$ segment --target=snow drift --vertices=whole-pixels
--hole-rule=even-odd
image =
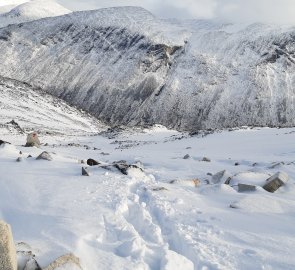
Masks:
[[[17,25],[13,25],[0,29],[0,75],[29,83],[86,110],[100,119],[112,124],[137,125],[151,125],[156,123],[180,130],[212,129],[247,125],[260,126],[295,126],[294,95],[295,71],[295,28],[285,28],[276,26],[257,24],[246,26],[225,25],[209,21],[194,21],[184,22],[159,20],[144,9],[133,7],[122,7],[72,13],[54,18],[49,18]]]

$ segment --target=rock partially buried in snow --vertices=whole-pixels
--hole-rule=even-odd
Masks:
[[[256,190],[256,186],[252,185],[244,184],[239,183],[238,186],[238,192],[252,192]]]
[[[5,222],[0,220],[0,270],[17,270],[17,262],[15,244],[14,246],[13,238],[10,225],[6,224]]]
[[[42,270],[81,270],[80,261],[75,255],[71,254],[68,254],[64,255],[55,260],[55,261],[45,268]]]
[[[47,152],[45,151],[41,153],[36,159],[37,160],[43,160],[52,161],[52,156]]]
[[[88,171],[87,168],[88,167],[82,167],[82,176],[90,176]]]
[[[27,141],[25,146],[28,147],[40,147],[40,142],[38,136],[36,132],[33,132],[27,135]]]
[[[205,162],[211,162],[211,159],[207,158],[208,157],[203,157],[202,161]]]
[[[191,155],[187,154],[182,158],[185,159],[189,159],[191,157],[189,156]]]
[[[288,174],[287,174],[283,172],[279,172],[277,173],[266,180],[266,184],[262,187],[267,191],[273,193],[282,186],[286,184],[288,182],[289,178]]]
[[[226,170],[222,170],[224,171],[221,171],[213,175],[211,181],[213,184],[224,183],[229,179],[231,175]]]

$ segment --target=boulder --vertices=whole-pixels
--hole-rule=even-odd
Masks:
[[[52,161],[52,156],[47,152],[45,151],[41,153],[36,159],[37,160],[43,160]]]
[[[287,174],[283,172],[278,172],[266,180],[266,184],[262,187],[267,191],[273,193],[282,186],[286,184],[288,182],[289,178],[288,174]]]
[[[17,264],[16,249],[13,240],[13,238],[10,225],[9,225],[4,222],[0,220],[0,270],[17,270]]]
[[[43,270],[62,270],[64,269],[79,270],[83,269],[81,267],[79,258],[72,254],[67,254],[60,257],[53,262],[45,268]]]
[[[9,144],[11,143],[1,140],[0,141],[0,145],[5,144]]]
[[[231,176],[226,170],[222,170],[224,171],[221,171],[217,173],[212,176],[211,182],[214,184],[223,183],[221,184],[225,183],[225,181]]]
[[[33,132],[27,135],[27,141],[25,146],[28,147],[40,147],[40,142],[38,136],[36,132]]]
[[[87,164],[90,166],[94,166],[102,164],[101,163],[93,159],[89,158],[88,160],[87,158]]]

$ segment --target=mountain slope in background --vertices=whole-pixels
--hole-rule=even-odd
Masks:
[[[48,17],[53,17],[62,15],[72,12],[55,2],[51,0],[40,0],[24,1],[20,0],[20,3],[25,2],[20,5],[18,5],[11,9],[8,7],[14,7],[10,5],[2,7],[3,12],[6,9],[8,12],[0,14],[0,28],[11,24],[21,23],[35,20]]]
[[[12,25],[0,30],[0,75],[29,83],[86,110],[100,119],[112,124],[137,125],[151,125],[156,123],[180,130],[191,130],[233,127],[245,125],[264,126],[293,126],[295,122],[294,97],[295,69],[295,28],[287,28],[258,24],[240,27],[207,21],[197,21],[183,22],[159,20],[144,9],[133,7],[121,7],[74,13],[53,19],[49,18],[19,25]]]
[[[63,101],[44,92],[38,89],[33,88],[27,84],[12,80],[8,80],[0,77],[0,93],[1,97],[0,104],[0,131],[2,135],[11,134],[27,133],[36,130],[39,134],[62,135],[93,134],[105,129],[105,127],[97,120],[86,113],[76,109],[68,105]]]

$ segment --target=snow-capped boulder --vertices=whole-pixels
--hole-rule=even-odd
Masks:
[[[1,220],[0,221],[0,270],[17,270],[17,262],[15,245],[14,245],[12,233],[10,225]]]
[[[267,191],[272,193],[274,192],[282,186],[286,184],[288,182],[289,178],[288,174],[283,172],[279,172],[275,174],[268,179],[266,180],[266,184],[262,187]]]
[[[28,133],[27,138],[26,145],[24,146],[29,147],[40,147],[40,143],[41,144],[37,134],[36,132],[33,132],[29,134]]]

